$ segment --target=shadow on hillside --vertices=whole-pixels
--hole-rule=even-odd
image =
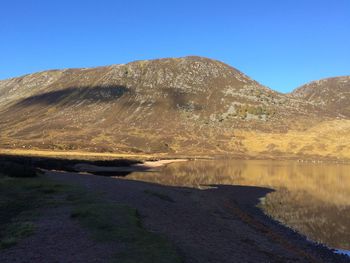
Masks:
[[[187,111],[198,111],[203,110],[203,106],[199,105],[200,104],[193,103],[193,99],[194,95],[192,94],[185,93],[180,90],[172,88],[166,88],[164,89],[169,96],[170,102],[171,107],[174,109],[179,109]]]
[[[105,103],[117,100],[127,93],[131,93],[132,89],[119,85],[113,86],[92,86],[70,87],[63,89],[50,91],[31,96],[20,100],[13,107],[27,107],[35,105],[44,105],[48,106],[52,105],[69,106],[79,103],[91,104],[96,102]],[[174,88],[164,88],[165,93],[169,95],[169,105],[173,109],[179,109],[189,111],[198,111],[204,109],[201,105],[193,103],[191,96]],[[124,102],[124,104],[130,104],[130,102]],[[155,106],[155,101],[151,103]]]
[[[20,106],[24,107],[29,106],[40,104],[41,105],[55,105],[59,104],[62,106],[67,106],[75,104],[79,102],[89,103],[100,102],[108,102],[117,100],[121,97],[126,93],[130,92],[129,88],[122,86],[95,86],[91,87],[87,86],[81,87],[71,87],[60,90],[51,91],[36,95],[21,100],[14,106]]]

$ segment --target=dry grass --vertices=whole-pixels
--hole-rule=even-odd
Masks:
[[[94,159],[135,159],[142,160],[158,158],[164,155],[162,154],[153,155],[149,154],[135,154],[113,153],[101,153],[95,152],[73,151],[51,151],[47,150],[21,149],[0,149],[0,154],[12,155],[33,156],[51,157],[62,158],[66,158],[71,159],[69,158]]]
[[[302,130],[298,129],[290,130],[286,133],[276,132],[265,132],[254,130],[248,130],[238,129],[233,133],[220,136],[216,134],[198,135],[189,135],[183,136],[179,134],[175,136],[171,144],[172,152],[161,152],[150,154],[146,153],[98,152],[79,150],[51,150],[29,149],[0,149],[0,154],[51,157],[71,159],[73,158],[88,159],[129,159],[140,160],[161,159],[175,157],[206,157],[218,155],[241,156],[256,158],[264,158],[266,157],[279,158],[337,159],[344,160],[350,159],[350,143],[349,139],[350,129],[350,120],[334,120],[330,121],[325,121]],[[147,141],[146,136],[142,140]],[[152,136],[149,140],[155,140]]]
[[[252,155],[258,155],[263,153],[275,155],[286,154],[297,156],[314,156],[335,158],[342,159],[350,159],[350,143],[349,139],[350,129],[350,120],[335,120],[321,123],[304,131],[290,131],[286,133],[265,133],[253,131],[242,131],[235,133],[243,138],[242,143],[247,150]]]

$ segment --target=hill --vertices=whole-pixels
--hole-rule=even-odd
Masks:
[[[282,153],[286,155],[318,155],[334,157],[333,151],[310,150],[309,142],[305,139],[310,129],[315,126],[322,127],[339,117],[339,113],[328,109],[301,96],[298,91],[290,95],[282,94],[265,87],[234,68],[216,60],[193,56],[181,58],[173,58],[134,62],[123,65],[113,65],[104,67],[45,71],[16,78],[0,81],[0,147],[4,149],[38,149],[125,153],[159,153],[187,155],[202,155],[223,154],[249,156],[278,156]],[[297,141],[293,140],[289,146],[285,146],[285,138],[293,133],[299,134]],[[344,157],[350,157],[349,144],[341,145]],[[276,139],[265,140],[271,136]]]
[[[342,77],[337,77],[325,79],[320,80],[309,83],[293,91],[291,94],[294,98],[300,98],[325,109],[328,111],[338,115],[338,117],[343,118],[350,118],[350,76],[346,76]]]

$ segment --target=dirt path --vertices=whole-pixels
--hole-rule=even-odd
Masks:
[[[272,190],[254,187],[232,186],[225,186],[204,190],[186,188],[168,187],[153,184],[85,174],[86,175],[62,172],[47,172],[50,177],[63,182],[77,184],[91,191],[102,192],[108,201],[123,203],[135,208],[140,212],[143,222],[147,229],[156,232],[166,235],[175,245],[186,262],[230,262],[349,262],[346,257],[338,256],[327,250],[312,244],[288,229],[275,223],[254,207],[259,198]]]

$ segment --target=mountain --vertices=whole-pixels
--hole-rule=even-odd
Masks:
[[[127,64],[93,68],[52,70],[0,81],[0,147],[4,149],[38,149],[133,153],[156,153],[196,155],[237,154],[245,156],[278,156],[282,155],[307,156],[347,157],[350,148],[348,144],[331,143],[332,147],[327,147],[330,139],[328,132],[323,141],[304,140],[309,137],[318,140],[318,136],[312,128],[317,127],[326,128],[339,117],[339,113],[328,109],[302,96],[298,90],[290,94],[282,94],[265,87],[234,68],[218,61],[200,57],[191,56],[182,58],[172,58],[132,62]],[[347,115],[340,115],[345,119],[341,122],[342,130],[347,128]],[[315,148],[318,143],[323,150]],[[338,151],[334,147],[340,147]]]
[[[325,79],[312,82],[301,87],[293,91],[291,95],[295,98],[300,98],[309,102],[316,106],[321,107],[332,113],[336,114],[340,117],[350,118],[350,76],[345,76],[343,77],[338,77]]]

